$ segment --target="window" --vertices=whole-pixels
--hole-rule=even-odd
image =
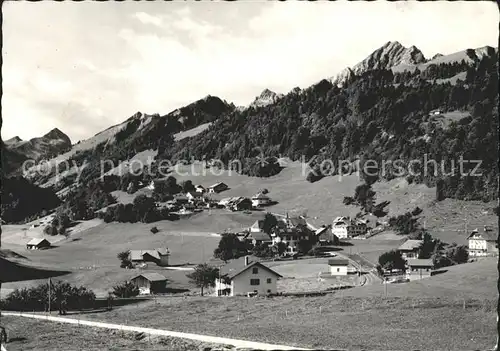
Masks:
[[[271,290],[269,289],[268,288],[267,293],[271,293]]]
[[[258,269],[259,268],[255,267],[252,269],[252,273],[254,274],[258,274]]]
[[[267,283],[270,284],[272,280],[270,279],[272,278],[267,278]]]
[[[250,281],[250,285],[260,285],[260,279],[251,279]]]
[[[340,272],[340,268],[337,268],[337,272]]]

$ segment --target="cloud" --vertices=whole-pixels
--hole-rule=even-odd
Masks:
[[[133,15],[138,19],[138,20],[144,24],[152,24],[156,26],[161,26],[162,22],[162,19],[159,17],[148,14],[144,12],[138,12]]]

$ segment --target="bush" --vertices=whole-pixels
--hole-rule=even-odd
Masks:
[[[45,227],[43,231],[46,235],[48,235],[53,236],[58,234],[58,230],[57,227],[51,224],[46,226]]]
[[[49,289],[48,283],[44,283],[32,288],[17,289],[12,292],[3,300],[2,307],[8,309],[25,311],[40,310],[44,310],[48,308]],[[93,307],[95,296],[94,292],[84,287],[73,286],[68,283],[57,282],[52,284],[51,289],[51,304],[55,309],[65,299],[67,308],[80,309]]]
[[[157,227],[155,226],[156,227],[152,227],[150,231],[154,234],[158,233],[159,231]]]
[[[132,263],[129,258],[129,251],[124,251],[117,254],[117,258],[121,261],[120,264],[120,268],[129,268],[129,269],[133,267]]]
[[[118,297],[125,298],[134,297],[138,295],[139,295],[139,288],[130,282],[128,281],[113,287],[113,294]]]

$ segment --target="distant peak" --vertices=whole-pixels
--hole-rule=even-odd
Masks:
[[[399,41],[395,40],[396,41],[388,41],[387,44],[386,42],[384,46],[403,46]]]
[[[9,139],[4,142],[7,144],[11,144],[21,142],[22,140],[19,136],[15,136],[15,137]]]
[[[55,128],[43,136],[44,138],[49,139],[60,139],[69,140],[69,138],[67,135],[57,128]]]
[[[440,53],[438,53],[434,55],[431,59],[432,60],[436,59],[437,58],[442,57],[444,56]]]
[[[275,92],[267,88],[266,88],[259,94],[261,95],[257,96],[250,106],[255,106],[253,107],[261,106],[265,106],[274,103],[279,99],[283,97],[283,94],[278,94]]]
[[[277,96],[278,94],[273,91],[270,90],[266,88],[266,89],[263,90],[259,96],[260,97],[268,97]]]

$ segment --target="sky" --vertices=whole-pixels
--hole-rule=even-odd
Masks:
[[[214,1],[192,2],[3,2],[2,140],[17,136],[25,140],[43,135],[56,127],[64,132],[76,143],[128,118],[137,112],[164,114],[211,94],[238,105],[247,105],[266,88],[285,94],[295,87],[304,88],[357,63],[388,41],[398,41],[406,47],[416,45],[428,59],[437,53],[446,54],[487,45],[498,47],[498,8],[494,2],[345,2],[270,2],[258,1],[218,2]]]

